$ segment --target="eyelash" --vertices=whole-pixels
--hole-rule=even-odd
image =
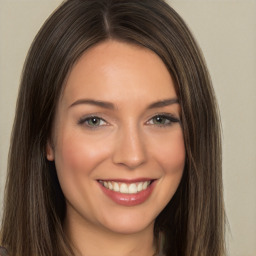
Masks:
[[[179,119],[175,117],[171,114],[167,113],[160,113],[158,114],[157,114],[152,117],[151,117],[149,121],[147,121],[147,123],[152,122],[150,121],[157,118],[160,119],[165,119],[163,120],[168,121],[168,123],[160,124],[151,124],[154,125],[161,127],[164,127],[173,125],[175,123],[179,123],[180,121]]]
[[[179,123],[180,121],[179,119],[168,113],[159,113],[161,114],[157,114],[150,118],[146,123],[147,124],[154,125],[160,127],[164,127],[173,125],[173,123]],[[109,124],[104,119],[98,116],[94,115],[92,116],[84,117],[79,120],[78,123],[80,125],[84,125],[84,124],[90,129],[96,129],[102,126],[106,126]],[[163,119],[168,122],[163,124],[149,123],[152,121],[157,118],[159,119]],[[95,125],[89,124],[90,121],[94,121],[93,120],[97,122],[100,122],[99,125]],[[104,124],[101,123],[104,122]]]

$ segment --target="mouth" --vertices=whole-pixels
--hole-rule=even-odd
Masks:
[[[138,180],[97,180],[100,187],[103,193],[109,198],[117,204],[124,206],[134,206],[139,205],[147,201],[148,200],[156,185],[156,179],[140,179]]]
[[[122,194],[136,194],[147,189],[155,180],[148,180],[136,182],[126,182],[106,180],[98,180],[99,183],[106,188],[113,191],[118,192]]]

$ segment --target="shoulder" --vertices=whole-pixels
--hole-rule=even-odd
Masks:
[[[3,247],[0,246],[0,256],[8,256],[7,250]]]

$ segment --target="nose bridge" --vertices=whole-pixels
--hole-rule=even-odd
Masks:
[[[118,131],[116,139],[115,148],[113,156],[113,159],[114,163],[118,164],[122,164],[129,168],[129,169],[133,169],[139,166],[145,162],[146,160],[146,151],[145,144],[143,140],[143,135],[139,125],[136,124],[132,122],[127,123],[127,124],[122,126]]]

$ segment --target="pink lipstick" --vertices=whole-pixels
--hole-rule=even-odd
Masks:
[[[102,189],[103,193],[111,199],[116,203],[120,205],[129,206],[133,206],[141,204],[145,202],[150,196],[155,186],[156,180],[144,179],[138,179],[136,180],[100,180],[98,181],[101,189]]]

